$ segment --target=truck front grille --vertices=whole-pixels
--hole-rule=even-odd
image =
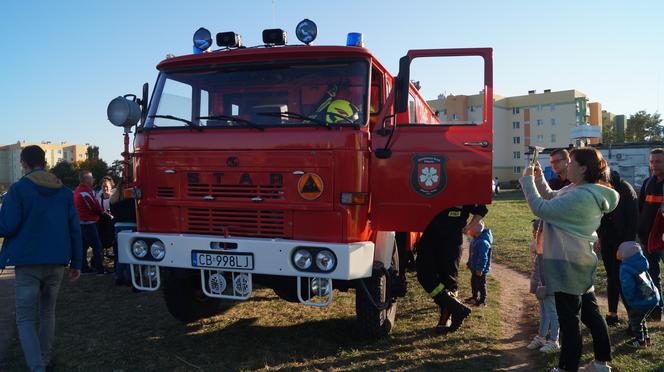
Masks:
[[[201,233],[219,235],[223,235],[228,234],[232,236],[251,237],[289,237],[290,231],[286,224],[285,211],[257,210],[232,210],[209,208],[189,208],[187,211],[187,230],[191,233]]]
[[[198,198],[208,196],[212,196],[216,198],[242,198],[249,199],[257,197],[264,199],[284,199],[284,193],[282,185],[247,185],[239,184],[235,185],[231,184],[213,184],[191,183],[187,185],[187,197]]]

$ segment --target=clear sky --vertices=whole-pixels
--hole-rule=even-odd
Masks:
[[[113,97],[128,93],[139,93],[143,82],[155,83],[157,63],[168,53],[179,55],[191,53],[193,32],[202,25],[213,32],[236,31],[242,35],[246,45],[259,45],[262,29],[280,27],[289,32],[290,42],[295,44],[294,26],[303,18],[313,19],[319,26],[318,45],[342,45],[348,32],[363,32],[367,47],[396,75],[398,58],[410,48],[494,47],[494,90],[502,96],[526,94],[530,89],[579,90],[611,112],[630,114],[642,109],[651,112],[664,109],[664,20],[664,1],[495,1],[392,1],[346,1],[247,0],[243,1],[30,1],[7,0],[2,3],[0,17],[0,145],[20,140],[83,143],[93,143],[100,146],[102,158],[109,162],[120,157],[122,145],[121,131],[106,120],[106,106]],[[424,92],[428,100],[446,89],[429,87]]]

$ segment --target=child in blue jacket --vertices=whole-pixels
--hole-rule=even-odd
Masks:
[[[485,227],[484,222],[480,220],[476,227],[467,232],[473,239],[470,244],[470,250],[467,265],[471,272],[471,290],[472,296],[466,301],[473,303],[477,306],[485,306],[487,293],[486,286],[486,277],[490,270],[491,252],[491,245],[493,241],[491,230]]]
[[[647,260],[643,254],[638,243],[631,241],[620,243],[617,253],[617,258],[622,261],[620,268],[620,280],[623,294],[629,308],[628,314],[631,331],[635,337],[633,340],[628,341],[627,345],[636,348],[642,348],[650,345],[650,339],[645,319],[660,301],[660,295],[651,278],[648,271],[649,266]]]

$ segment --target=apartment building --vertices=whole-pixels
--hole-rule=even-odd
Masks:
[[[527,161],[528,146],[539,146],[547,148],[566,147],[577,144],[576,134],[589,123],[601,136],[602,113],[601,104],[597,102],[590,102],[585,94],[576,90],[555,91],[545,90],[541,93],[531,90],[526,95],[506,97],[494,94],[493,149],[493,174],[502,181],[515,180],[519,178],[523,167]],[[427,102],[433,109],[438,111],[439,117],[444,124],[481,123],[483,112],[483,95],[481,91],[478,95],[465,96],[441,95],[438,99]],[[590,138],[588,144],[594,144],[601,142],[601,138]]]
[[[32,145],[38,145],[45,151],[47,164],[51,166],[64,159],[69,162],[84,161],[86,158],[87,149],[91,144],[68,144],[67,142],[53,143],[49,141],[43,141],[40,143],[31,143],[24,141],[18,141],[17,143],[6,145],[0,145],[0,188],[6,188],[12,183],[19,179],[23,174],[20,164],[20,154],[23,148]]]

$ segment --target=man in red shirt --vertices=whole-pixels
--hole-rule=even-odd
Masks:
[[[96,198],[92,187],[94,180],[91,172],[83,170],[79,174],[80,183],[74,192],[74,198],[79,217],[82,237],[82,273],[92,273],[87,260],[87,252],[89,247],[93,247],[93,255],[92,264],[98,275],[102,275],[106,273],[103,264],[102,246],[97,227],[97,222],[104,211]]]

